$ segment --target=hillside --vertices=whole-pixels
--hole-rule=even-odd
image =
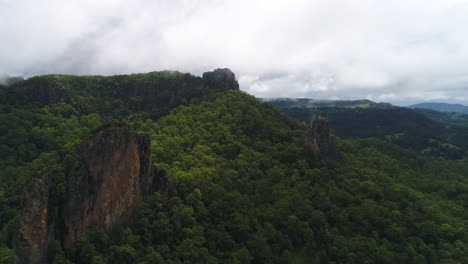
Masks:
[[[415,111],[424,115],[427,117],[448,127],[464,127],[464,128],[468,127],[468,114],[461,113],[455,112],[442,112],[434,110],[421,108],[414,108],[414,112]]]
[[[86,231],[73,243],[65,242],[60,234],[55,237],[41,263],[368,263],[461,263],[468,258],[467,159],[451,160],[424,155],[382,139],[343,139],[329,134],[328,121],[319,117],[310,127],[279,112],[270,103],[263,103],[239,90],[233,74],[224,70],[215,78],[186,75],[182,82],[175,76],[151,80],[143,91],[131,80],[135,77],[59,77],[66,80],[35,84],[30,79],[1,89],[1,135],[0,192],[1,204],[0,263],[10,263],[20,230],[30,226],[27,217],[35,214],[20,198],[28,195],[24,188],[33,188],[40,197],[35,205],[42,201],[49,208],[61,208],[64,203],[69,210],[57,209],[57,218],[45,220],[46,224],[64,221],[64,226]],[[410,116],[404,109],[398,117],[386,107],[355,123],[356,132],[363,133],[378,120],[395,119],[394,126],[408,127],[415,122],[430,133],[445,129],[426,118],[420,123],[420,115]],[[101,208],[132,209],[119,219],[106,222],[106,215],[85,210],[89,204]],[[40,191],[45,168],[55,171],[52,183],[45,184],[47,191]],[[54,92],[23,93],[32,90],[56,91],[57,87],[67,95],[56,97]],[[123,90],[138,97],[145,93],[145,98],[132,99],[120,94]],[[331,127],[347,122],[329,116]],[[367,114],[367,108],[351,109],[354,114]],[[164,188],[149,188],[155,179]],[[112,197],[108,206],[98,197]],[[112,193],[102,186],[117,186]],[[126,175],[133,175],[134,183],[129,184]],[[121,208],[122,197],[131,197]],[[339,118],[348,114],[335,109]],[[146,195],[138,196],[140,188],[145,188]],[[396,122],[407,116],[407,123]],[[83,212],[91,212],[87,218]],[[112,185],[117,178],[120,183]]]
[[[270,103],[279,109],[294,108],[320,108],[327,107],[350,108],[366,108],[370,107],[377,108],[389,108],[393,106],[388,103],[377,103],[366,99],[360,100],[320,100],[304,98],[260,98],[260,100],[266,102]]]
[[[464,139],[468,136],[468,130],[465,115],[448,113],[435,112],[428,110],[402,108],[383,103],[375,103],[367,100],[345,101],[326,101],[326,103],[316,103],[321,101],[307,99],[307,103],[297,104],[294,99],[277,99],[270,102],[280,111],[292,117],[309,123],[317,114],[327,114],[331,125],[337,136],[344,138],[380,138],[403,147],[412,149],[428,155],[445,157],[451,159],[460,159],[468,149],[468,145]]]
[[[459,104],[438,103],[432,102],[427,102],[425,103],[421,103],[408,106],[410,108],[424,109],[428,109],[437,111],[442,112],[455,112],[468,114],[468,106],[463,105]]]
[[[169,110],[179,105],[186,104],[195,99],[200,98],[212,92],[240,88],[233,73],[228,69],[218,69],[212,72],[207,72],[200,77],[185,73],[170,71],[153,72],[141,74],[106,76],[88,76],[52,75],[36,76],[23,81],[18,81],[1,89],[1,97],[2,103],[12,105],[23,105],[32,102],[39,106],[50,106],[62,103],[73,106],[74,110],[82,114],[99,113],[107,118],[117,119],[127,115],[131,112],[145,115],[152,118],[157,118],[168,113]]]

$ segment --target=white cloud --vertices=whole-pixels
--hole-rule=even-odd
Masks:
[[[48,0],[0,0],[0,73],[12,75],[29,75],[49,73],[98,74],[126,73],[170,69],[199,73],[218,67],[229,67],[236,73],[243,89],[258,96],[274,97],[278,96],[324,98],[371,98],[396,102],[443,99],[447,101],[468,97],[468,36],[463,28],[468,24],[468,2],[458,0],[399,0],[391,1],[369,0],[356,1],[346,0],[197,0],[163,0],[159,1],[141,0],[70,1]]]

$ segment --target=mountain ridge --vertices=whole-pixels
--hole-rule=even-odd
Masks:
[[[309,111],[327,111],[346,121],[359,116],[360,122],[338,121],[351,132],[365,133],[379,132],[383,138],[342,138],[331,135],[333,119],[319,118],[309,126],[276,110],[272,104],[263,102],[237,89],[225,89],[227,81],[215,78],[219,86],[192,95],[188,89],[175,94],[174,101],[181,104],[170,104],[171,93],[179,88],[169,85],[165,103],[143,105],[138,97],[122,99],[118,93],[125,91],[154,91],[147,86],[141,88],[130,77],[115,78],[116,83],[91,90],[71,81],[69,99],[50,104],[42,104],[33,98],[15,98],[10,88],[1,87],[0,116],[0,264],[10,263],[13,245],[23,222],[32,228],[21,229],[34,233],[31,241],[50,241],[57,236],[43,232],[45,226],[63,226],[54,230],[66,230],[80,239],[63,247],[55,242],[47,255],[52,264],[107,263],[125,264],[170,263],[382,263],[463,263],[468,257],[467,244],[468,216],[466,208],[468,157],[446,142],[424,142],[435,145],[430,149],[403,148],[401,143],[414,143],[417,137],[406,137],[397,132],[402,128],[423,135],[445,130],[445,126],[434,122],[413,110],[399,107],[383,108],[368,107],[366,102],[319,108],[288,108],[303,111],[302,117],[309,118]],[[136,186],[152,186],[146,177],[141,177],[143,184],[133,184],[135,177],[123,177],[119,171],[126,175],[148,175],[147,170],[136,169],[154,166],[157,187],[162,182],[162,190],[154,192],[140,200]],[[32,189],[29,207],[38,209],[21,211],[18,194],[28,184],[38,187]],[[53,206],[70,200],[69,195],[75,196],[67,213],[61,215],[68,220],[64,227]],[[119,133],[113,124],[123,124],[133,133]],[[102,190],[113,178],[117,187],[110,193]],[[447,150],[446,156],[423,154],[435,150]],[[128,198],[126,206],[120,207],[121,202],[107,204],[102,201],[122,201],[121,196]],[[134,146],[133,135],[150,148]],[[122,219],[116,224],[106,225],[105,219]],[[50,189],[47,172],[55,171]],[[183,84],[178,80],[167,77],[163,82]],[[116,216],[105,216],[116,205]],[[124,207],[128,215],[118,217]],[[449,160],[451,150],[457,158]],[[394,126],[382,127],[389,122]],[[25,218],[33,221],[17,221]]]
[[[274,105],[279,109],[296,107],[303,108],[326,107],[334,107],[355,108],[359,108],[374,107],[385,108],[394,107],[389,103],[383,102],[379,103],[366,99],[348,100],[340,100],[322,99],[300,98],[259,98],[260,101],[266,102],[270,103]]]
[[[366,99],[360,100],[324,100],[284,98],[269,100],[259,99],[272,104],[278,110],[292,117],[305,122],[309,122],[319,115],[324,114],[328,116],[331,127],[337,136],[344,138],[369,138],[374,137],[388,140],[401,146],[414,149],[429,155],[441,156],[453,159],[462,158],[468,147],[463,138],[468,136],[468,116],[458,113],[433,112],[425,109],[416,109],[394,106],[387,103],[376,103]]]
[[[460,104],[438,103],[440,102],[424,102],[422,103],[414,104],[406,107],[411,108],[416,108],[420,109],[421,108],[425,109],[429,109],[442,112],[456,112],[461,113],[468,114],[468,106],[467,106]]]

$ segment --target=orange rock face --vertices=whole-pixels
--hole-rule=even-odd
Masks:
[[[151,162],[150,140],[149,136],[137,135],[126,125],[113,124],[100,129],[83,142],[80,151],[80,155],[73,168],[66,176],[66,195],[59,203],[52,198],[54,173],[47,171],[34,179],[25,192],[20,232],[15,251],[15,263],[48,263],[47,253],[53,244],[67,247],[71,246],[92,227],[99,227],[109,230],[117,222],[130,215],[142,200],[148,195],[158,190],[167,196],[167,182],[164,177],[157,177]]]
[[[109,230],[114,223],[132,211],[141,201],[146,194],[145,187],[153,185],[153,181],[149,149],[150,141],[148,137],[135,135],[127,126],[113,126],[99,131],[90,138],[83,146],[79,160],[68,177],[69,194],[65,206],[65,224],[66,228],[65,239],[65,246],[70,246],[92,226],[98,226]]]
[[[33,264],[46,262],[46,253],[43,249],[48,247],[49,241],[52,241],[55,234],[53,221],[48,221],[49,213],[55,213],[53,212],[49,212],[49,203],[50,185],[53,175],[52,171],[46,170],[38,177],[32,180],[28,187],[26,194],[22,197],[23,211],[17,244],[17,253],[14,258],[14,263],[29,263]]]

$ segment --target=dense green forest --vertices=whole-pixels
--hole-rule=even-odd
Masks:
[[[468,116],[461,113],[449,113],[439,112],[427,109],[412,109],[394,106],[384,103],[377,103],[367,100],[341,101],[326,101],[307,99],[277,99],[268,101],[278,110],[294,118],[307,122],[311,121],[317,114],[326,114],[337,136],[344,138],[368,138],[373,137],[382,139],[405,148],[410,148],[422,154],[451,159],[459,159],[463,157],[468,149]]]
[[[268,102],[275,106],[275,108],[282,110],[284,109],[295,108],[315,109],[322,108],[346,108],[350,109],[357,108],[390,108],[395,107],[388,103],[378,103],[371,101],[367,99],[359,100],[320,100],[304,98],[259,98],[259,100],[264,102]]]
[[[43,76],[0,87],[0,178],[1,182],[0,197],[0,263],[10,263],[19,221],[21,191],[28,181],[47,167],[65,174],[75,159],[79,145],[90,132],[109,122],[124,122],[142,134],[149,134],[152,139],[153,163],[169,179],[170,191],[167,198],[156,192],[141,205],[136,213],[109,232],[97,229],[81,239],[73,248],[51,252],[56,263],[344,263],[466,263],[468,256],[468,156],[461,150],[455,159],[449,159],[443,155],[425,155],[423,151],[388,140],[385,136],[397,136],[403,130],[415,138],[423,131],[404,128],[413,123],[391,123],[397,126],[390,133],[382,132],[382,137],[336,139],[345,159],[342,166],[323,160],[312,160],[304,146],[304,135],[308,125],[278,112],[270,103],[263,103],[240,90],[202,89],[190,75],[164,72],[145,75],[105,77]],[[154,98],[164,97],[154,105],[137,93],[126,92],[126,88],[156,82],[167,82]],[[63,100],[42,102],[43,94],[23,93],[42,85],[49,86],[69,87]],[[429,122],[425,130],[443,131],[444,127]],[[55,186],[58,200],[65,190],[60,180]],[[337,124],[330,118],[332,129]],[[185,90],[178,90],[181,85],[186,85]]]
[[[453,112],[442,112],[434,110],[428,109],[419,108],[415,108],[414,111],[420,113],[433,120],[441,123],[449,127],[468,127],[468,114]]]

